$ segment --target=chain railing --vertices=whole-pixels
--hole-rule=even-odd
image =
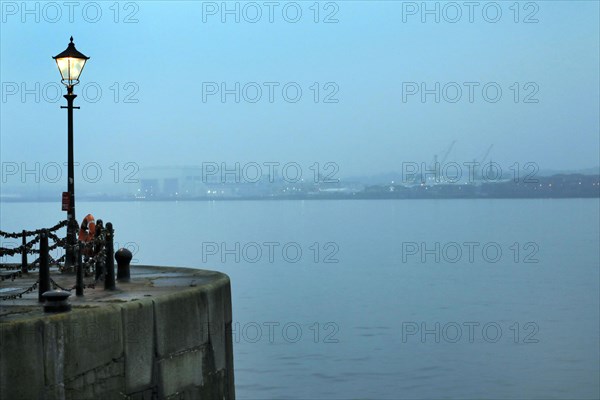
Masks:
[[[21,238],[22,242],[21,246],[12,249],[0,247],[0,257],[9,256],[21,255],[21,264],[20,268],[22,273],[27,273],[31,270],[36,268],[36,264],[39,264],[39,258],[31,264],[28,263],[27,256],[29,254],[39,254],[41,250],[33,248],[40,240],[41,234],[44,230],[55,243],[49,247],[50,251],[60,248],[64,248],[66,244],[66,238],[61,238],[54,233],[53,232],[57,231],[67,225],[67,221],[65,220],[48,229],[39,229],[32,231],[24,230],[20,233],[9,233],[0,230],[0,236],[7,238]],[[7,269],[17,269],[17,266],[3,266]],[[35,237],[27,242],[27,238],[35,235]]]
[[[14,282],[15,278],[23,276],[21,271],[17,271],[15,272],[9,272],[8,274],[4,273],[5,274],[0,273],[0,281],[9,280],[9,279]]]
[[[66,238],[61,238],[53,232],[65,226],[67,221],[63,221],[48,230],[42,229],[31,231],[24,230],[21,234],[0,231],[1,236],[14,238],[21,237],[24,243],[17,248],[12,249],[0,248],[0,256],[22,254],[22,265],[1,265],[3,270],[21,270],[7,273],[0,273],[0,282],[9,279],[14,280],[35,269],[39,269],[39,278],[33,286],[21,292],[8,295],[0,296],[0,300],[5,300],[19,298],[24,294],[31,292],[37,287],[39,291],[39,300],[43,301],[42,294],[52,287],[67,291],[75,289],[78,296],[83,295],[83,288],[95,288],[97,282],[83,283],[84,274],[86,277],[95,276],[95,281],[104,280],[104,287],[108,290],[115,290],[114,252],[113,241],[114,231],[111,223],[107,223],[105,228],[98,231],[96,237],[88,242],[79,241],[72,247],[67,243]],[[68,251],[72,248],[77,255],[75,268],[76,276],[76,284],[69,289],[62,287],[50,277],[49,265],[57,265],[60,272],[65,272],[71,269],[59,263],[64,262],[66,253],[56,260],[48,253],[60,247]],[[29,265],[27,261],[27,254],[35,254],[39,254],[39,258]],[[38,235],[27,243],[26,238],[33,235]],[[55,244],[49,245],[49,239],[53,240]],[[38,249],[32,248],[36,244],[40,244]]]
[[[23,230],[22,233],[8,233],[0,230],[0,236],[8,238],[19,238],[25,236],[25,237],[32,236],[39,236],[42,232],[42,231],[46,230],[46,232],[53,232],[58,230],[67,225],[67,220],[64,220],[52,227],[47,229],[43,228],[32,231]]]
[[[39,281],[36,281],[33,285],[26,289],[18,293],[14,293],[9,295],[1,296],[0,297],[0,301],[5,300],[13,300],[19,298],[20,298],[25,294],[32,292],[38,287]]]

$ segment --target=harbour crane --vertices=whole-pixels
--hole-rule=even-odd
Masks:
[[[450,153],[457,141],[455,140],[453,140],[449,146],[444,154],[444,155],[440,164],[443,164],[447,159]],[[432,170],[434,167],[435,169],[436,163],[438,163],[438,154],[434,154],[433,161],[431,166]]]
[[[436,171],[435,174],[435,182],[438,182],[440,177],[439,176],[439,170],[442,169],[444,164],[452,150],[457,141],[453,140],[450,144],[443,156],[441,161],[438,165],[438,154],[434,154],[433,162],[431,166],[430,165],[430,170]]]
[[[480,164],[483,165],[490,153],[494,145],[495,144],[491,144],[488,148],[484,154],[484,155],[481,159]]]
[[[484,154],[478,162],[475,158],[473,162],[475,166],[475,163],[479,163],[478,166],[480,169],[475,169],[473,178],[476,180],[481,179],[481,178],[483,174],[483,166],[489,155],[494,145],[495,144],[491,144],[487,149]]]
[[[444,164],[448,157],[451,151],[456,143],[456,140],[453,140],[447,150],[441,162],[441,164]]]

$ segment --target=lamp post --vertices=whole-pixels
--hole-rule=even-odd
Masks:
[[[68,269],[76,263],[75,248],[77,241],[76,237],[77,225],[75,218],[74,168],[73,141],[73,109],[78,108],[73,106],[74,99],[77,97],[73,92],[73,87],[79,83],[79,78],[86,62],[89,58],[77,50],[73,42],[73,37],[71,37],[67,49],[53,58],[56,62],[62,78],[61,82],[67,87],[67,94],[64,96],[67,101],[67,107],[61,106],[61,108],[66,108],[68,112],[68,184],[69,206],[67,212],[67,244],[65,261],[65,265]],[[77,295],[82,294],[83,289],[77,286]]]

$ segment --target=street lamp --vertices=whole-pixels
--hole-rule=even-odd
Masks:
[[[73,42],[73,37],[71,37],[67,49],[53,58],[56,62],[62,78],[61,82],[67,87],[67,94],[64,96],[67,101],[67,107],[60,106],[68,110],[68,198],[67,223],[67,244],[65,262],[65,267],[70,268],[75,264],[76,260],[75,254],[77,225],[75,218],[74,172],[73,139],[73,109],[78,107],[73,106],[74,99],[77,97],[73,92],[73,87],[79,83],[79,78],[86,62],[89,58],[77,50]],[[83,294],[83,288],[77,287],[77,294]],[[77,269],[81,269],[80,265]]]

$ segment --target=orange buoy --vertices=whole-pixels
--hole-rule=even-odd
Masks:
[[[79,240],[83,242],[89,242],[94,239],[95,235],[95,228],[96,228],[94,215],[88,213],[84,219],[81,224],[78,236]]]

